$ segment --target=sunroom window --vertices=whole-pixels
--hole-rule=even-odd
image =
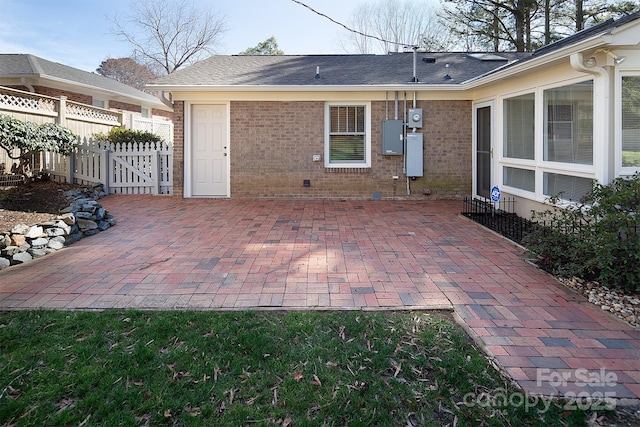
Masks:
[[[535,192],[535,171],[533,170],[524,169],[512,167],[503,167],[503,184],[515,188],[531,192]]]
[[[552,197],[558,197],[563,200],[570,201],[579,201],[591,190],[593,181],[592,179],[548,172],[544,172],[543,177],[543,192],[545,196]]]
[[[355,104],[339,105],[327,105],[327,136],[325,152],[326,166],[332,167],[370,167],[370,119],[367,105]]]
[[[535,94],[527,94],[503,100],[504,122],[504,133],[503,156],[511,158],[534,160],[535,144]]]
[[[544,161],[592,165],[593,161],[593,81],[589,81],[567,86],[544,90]]]
[[[624,76],[622,79],[622,166],[627,167],[640,168],[640,76]]]

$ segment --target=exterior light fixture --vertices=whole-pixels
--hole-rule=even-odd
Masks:
[[[626,60],[626,56],[620,56],[613,52],[613,51],[606,49],[600,49],[593,53],[596,54],[600,52],[605,53],[612,59],[614,67],[621,64]],[[583,65],[587,66],[586,63]],[[585,62],[587,61],[586,59]]]
[[[614,53],[615,52],[610,51],[606,51],[607,55],[609,55],[613,60],[614,65],[619,65],[625,61],[626,60],[626,56],[619,56]]]
[[[590,68],[596,66],[597,62],[595,57],[591,56],[591,57],[584,59],[583,64],[585,67]]]

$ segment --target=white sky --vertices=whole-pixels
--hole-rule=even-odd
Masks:
[[[130,56],[131,48],[112,34],[113,24],[109,17],[128,15],[128,7],[136,0],[0,0],[0,53],[27,53],[87,71],[94,71],[104,59]],[[227,30],[217,46],[216,54],[236,54],[273,36],[285,54],[344,53],[340,40],[345,39],[347,32],[342,27],[290,0],[195,0],[200,6],[205,6],[226,17]],[[306,4],[340,22],[348,25],[353,9],[367,0],[301,0]]]

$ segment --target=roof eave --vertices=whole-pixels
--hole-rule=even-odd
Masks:
[[[148,89],[167,92],[208,92],[212,91],[221,92],[323,92],[329,91],[340,92],[368,92],[391,91],[413,91],[417,90],[424,91],[455,90],[462,90],[461,84],[434,84],[409,83],[405,84],[382,84],[360,85],[253,85],[169,85],[153,84],[147,85]]]
[[[550,63],[569,58],[572,53],[587,51],[611,44],[612,39],[609,31],[605,33],[601,33],[590,38],[568,46],[555,50],[543,55],[519,62],[500,70],[483,75],[462,83],[465,89],[472,89],[485,84],[501,80],[507,77],[550,64]]]
[[[105,94],[122,99],[128,100],[129,103],[140,103],[153,106],[153,108],[164,109],[169,108],[159,99],[149,99],[132,95],[126,94],[125,93],[93,85],[48,75],[38,75],[37,77],[42,80],[65,84],[86,89]]]

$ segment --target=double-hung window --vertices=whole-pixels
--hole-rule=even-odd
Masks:
[[[325,167],[370,167],[371,163],[370,122],[370,104],[355,104],[347,103],[339,104],[327,103],[325,111]]]
[[[622,141],[621,148],[621,166],[627,170],[631,171],[640,170],[640,76],[622,76],[622,132],[621,137]]]
[[[509,166],[503,166],[503,184],[511,187],[530,192],[535,192],[535,166],[534,162],[535,156],[535,93],[531,93],[504,99],[503,104],[503,136],[504,140],[503,147],[503,154],[505,163],[514,163]]]
[[[587,81],[581,83],[550,89],[544,91],[544,123],[545,127],[544,138],[544,161],[591,165],[593,164],[593,81]]]

